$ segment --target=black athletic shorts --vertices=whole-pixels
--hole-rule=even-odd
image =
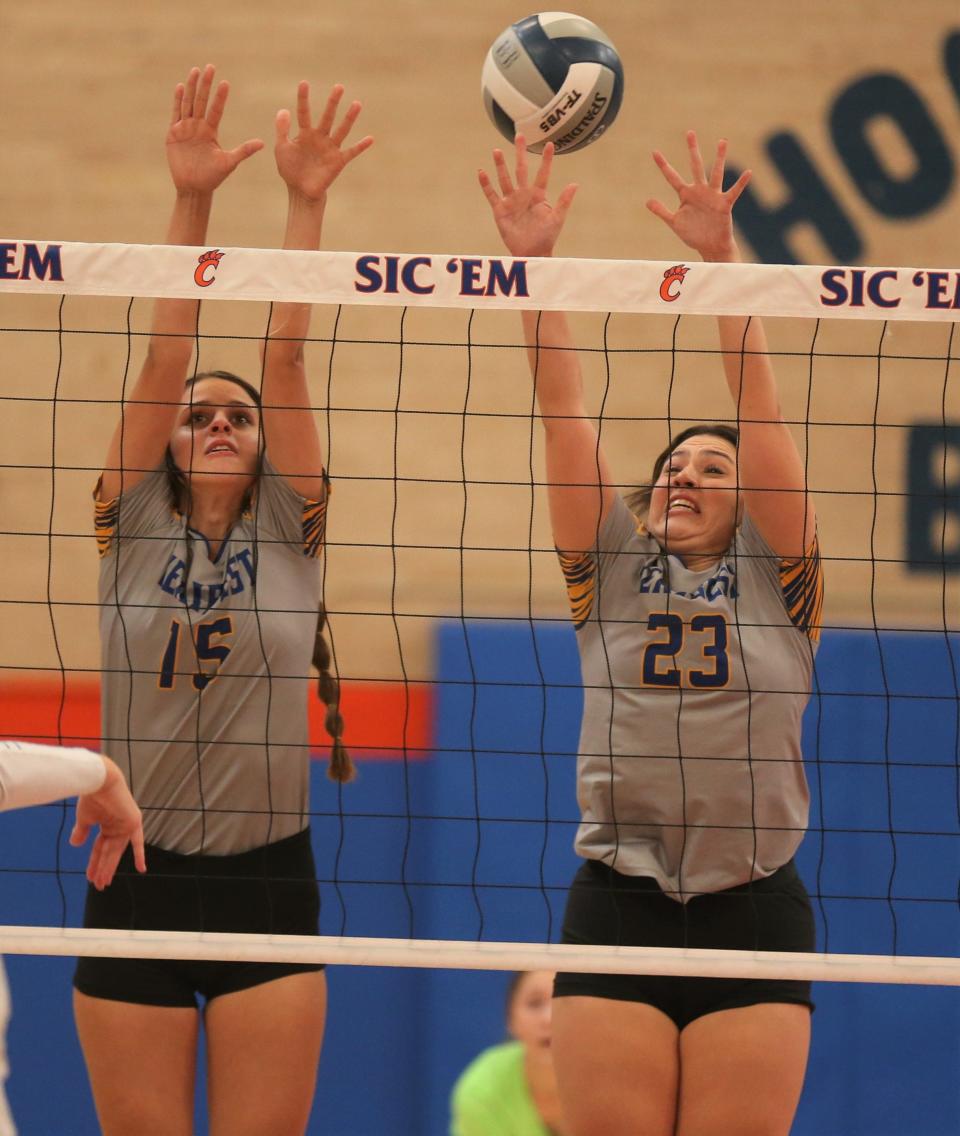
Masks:
[[[809,952],[815,950],[815,924],[809,897],[792,860],[766,878],[719,892],[697,896],[683,904],[666,896],[653,878],[626,876],[595,860],[587,860],[580,868],[569,891],[562,934],[563,943],[791,952]],[[790,980],[694,978],[667,976],[559,973],[555,981],[554,996],[582,995],[651,1004],[669,1016],[680,1029],[707,1013],[763,1003],[793,1003],[813,1007],[809,982]]]
[[[240,854],[224,856],[185,856],[147,845],[147,874],[137,874],[129,848],[122,859],[113,883],[102,892],[88,886],[84,918],[84,927],[127,929],[314,935],[319,934],[319,893],[308,829],[292,837]],[[73,986],[83,994],[111,1000],[159,1006],[197,1007],[197,993],[207,1000],[289,975],[323,969],[321,964],[289,964],[106,958],[85,957],[78,959]]]

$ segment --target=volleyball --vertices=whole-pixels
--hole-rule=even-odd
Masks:
[[[547,142],[552,141],[558,154],[574,152],[596,141],[614,122],[622,101],[624,82],[622,64],[613,43],[601,29],[585,18],[565,12],[544,12],[524,18],[508,27],[494,42],[486,56],[482,73],[482,94],[487,113],[500,132],[512,141],[517,133],[523,134],[531,151],[539,154]]]

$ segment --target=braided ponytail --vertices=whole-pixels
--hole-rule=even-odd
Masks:
[[[344,722],[339,710],[340,692],[339,683],[330,671],[332,658],[330,649],[323,634],[326,621],[326,611],[323,603],[319,605],[312,662],[318,671],[318,691],[326,707],[324,725],[332,740],[331,752],[328,768],[328,777],[334,781],[344,783],[354,780],[356,773],[354,764],[342,741]]]

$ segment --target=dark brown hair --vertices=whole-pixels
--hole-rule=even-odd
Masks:
[[[325,606],[322,602],[319,606],[312,662],[318,671],[318,692],[326,707],[324,724],[332,742],[327,774],[330,780],[343,783],[353,781],[356,775],[356,768],[342,741],[344,722],[339,710],[340,696],[339,683],[331,672],[332,653],[323,633],[327,617]]]
[[[666,463],[676,448],[691,437],[699,435],[717,436],[729,442],[737,450],[739,442],[739,432],[736,427],[723,423],[701,423],[686,428],[677,433],[655,459],[649,482],[625,495],[626,504],[636,516],[642,520],[646,518],[648,511],[653,488],[656,484]]]

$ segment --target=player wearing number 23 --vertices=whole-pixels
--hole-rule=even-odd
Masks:
[[[550,514],[577,633],[585,696],[577,769],[581,824],[575,844],[584,861],[568,897],[562,937],[569,943],[791,951],[813,950],[813,913],[792,861],[807,824],[808,797],[799,739],[819,633],[822,587],[815,520],[799,453],[782,418],[764,333],[758,321],[728,315],[718,320],[722,361],[737,423],[694,424],[676,434],[655,461],[649,483],[625,500],[616,490],[593,420],[585,410],[579,365],[563,312],[523,312],[525,336],[545,438]],[[565,1123],[570,1136],[757,1132],[787,1134],[799,1094],[809,1038],[810,998],[808,983],[561,974],[556,977],[553,1046]],[[494,153],[496,182],[481,170],[480,182],[504,242],[516,257],[551,256],[577,187],[569,184],[551,205],[546,196],[553,154],[549,145],[535,175],[529,172],[525,141],[517,138],[515,174],[500,151]],[[693,179],[687,183],[658,152],[654,160],[680,200],[675,212],[655,200],[648,208],[706,260],[737,260],[730,213],[749,176],[723,190],[724,142],[708,176],[692,131],[687,138]]]

